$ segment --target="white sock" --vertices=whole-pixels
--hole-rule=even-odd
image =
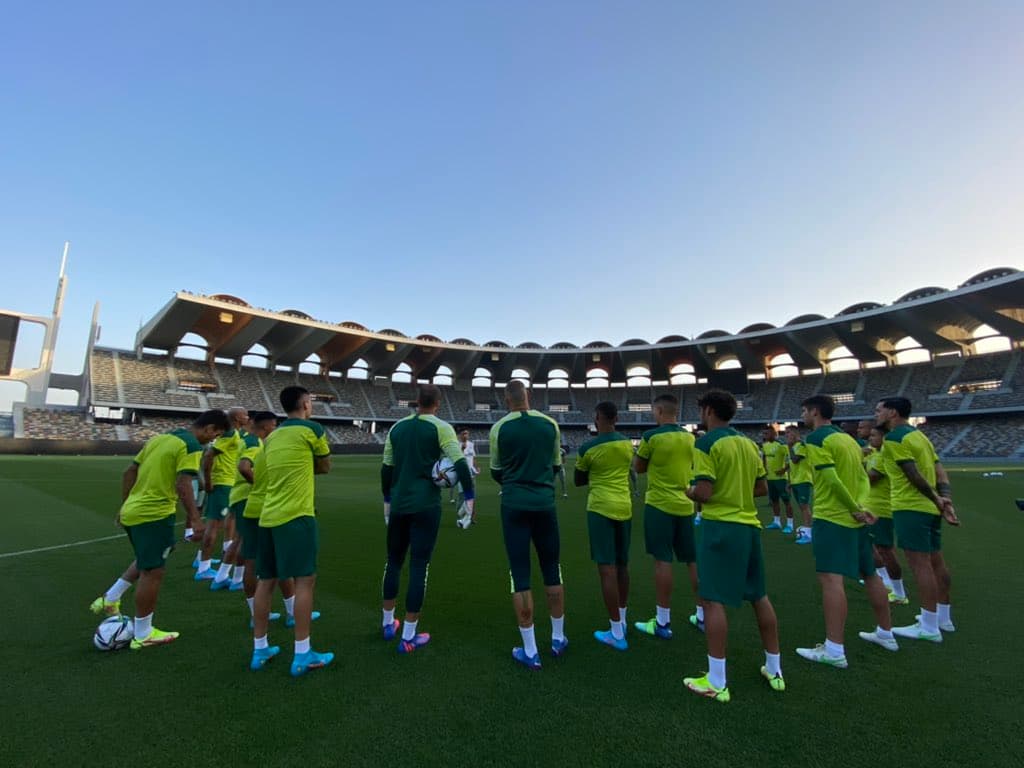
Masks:
[[[696,614],[698,621],[703,622],[705,617],[704,613],[704,609],[702,605],[698,605],[696,608]]]
[[[230,576],[231,568],[232,568],[231,564],[226,563],[222,562],[218,570],[216,578],[217,581],[222,581],[227,580]]]
[[[937,603],[937,617],[939,623],[951,623],[951,616],[950,612],[951,608],[950,604]]]
[[[234,540],[226,540],[223,542],[222,549],[222,553],[226,553],[232,544]]]
[[[627,620],[627,607],[619,607],[619,620],[621,624],[625,625]]]
[[[565,641],[564,628],[564,615],[557,618],[551,616],[552,632],[552,640]]]
[[[104,596],[104,600],[107,602],[117,602],[131,586],[131,582],[127,581],[122,578],[118,578],[116,582],[108,589]]]
[[[664,627],[670,625],[671,621],[670,617],[671,613],[671,609],[667,607],[656,606],[656,623]]]
[[[303,640],[296,640],[294,646],[296,655],[307,653],[311,650],[310,638],[308,637]]]
[[[245,571],[245,565],[236,565],[233,572],[232,581],[234,583],[243,583]]]
[[[197,570],[201,572],[211,569],[211,560],[207,559],[208,560],[200,560],[200,562]]]
[[[774,523],[777,525],[781,524],[780,523],[780,516],[776,515],[775,517],[774,515]]]
[[[774,675],[781,675],[781,656],[779,653],[773,654],[765,651],[765,665],[769,674]]]
[[[153,613],[143,617],[135,617],[134,622],[134,635],[135,639],[142,640],[146,639],[151,634],[152,628],[152,621]]]
[[[185,530],[184,535],[185,539],[191,539],[192,536],[194,532],[193,528],[189,527],[188,526]]]
[[[619,640],[624,639],[623,629],[623,625],[621,621],[610,621],[610,626],[612,635],[614,639]]]
[[[251,598],[246,598],[246,602],[250,611],[251,617],[254,617],[254,607],[255,597]]]
[[[403,627],[402,638],[403,641],[411,641],[415,638],[418,621],[410,621],[407,619]]]
[[[836,658],[845,656],[845,649],[843,644],[839,643],[834,643],[833,641],[826,639],[825,644],[825,650],[827,655],[831,657]]]
[[[708,655],[708,664],[709,668],[708,675],[709,682],[717,689],[722,689],[726,687],[726,658],[719,659]]]
[[[920,623],[923,629],[930,633],[934,634],[939,633],[937,612],[928,611],[922,608],[920,612]]]
[[[905,599],[906,596],[904,584],[902,579],[892,579],[891,583],[894,595],[898,598]]]
[[[878,637],[884,639],[895,639],[891,630],[886,630],[877,625],[875,633]]]
[[[876,569],[877,575],[881,578],[883,582],[886,586],[890,586],[892,582],[889,576],[888,570],[884,567],[880,567]]]
[[[389,610],[382,610],[383,615],[382,618],[382,626],[385,627],[392,626],[394,622],[395,609]]]
[[[288,616],[294,616],[294,603],[295,599],[293,594],[293,596],[289,598],[285,598],[283,600],[286,610]]]
[[[269,645],[268,640],[268,635],[263,636],[254,638],[254,649],[259,650],[267,649]]]
[[[528,627],[519,627],[522,638],[524,651],[528,657],[534,657],[538,655],[538,651],[535,637],[534,626],[532,625]]]

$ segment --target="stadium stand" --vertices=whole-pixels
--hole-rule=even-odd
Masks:
[[[84,411],[65,409],[40,409],[24,408],[23,413],[23,426],[25,437],[35,439],[100,440],[119,440],[117,430],[112,424],[97,424],[90,421]]]
[[[969,423],[963,429],[957,441],[948,451],[949,457],[962,458],[970,457],[979,458],[1002,458],[1016,455],[1024,449],[1024,417],[990,419]],[[925,430],[930,435],[930,430]]]

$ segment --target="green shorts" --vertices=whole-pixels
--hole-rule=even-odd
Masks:
[[[242,518],[247,501],[247,499],[243,499],[230,505],[229,510],[231,515],[235,518],[236,522]]]
[[[822,519],[814,519],[812,526],[812,544],[816,572],[821,573],[839,574],[855,579],[874,573],[875,567],[871,543],[867,527],[850,528]]]
[[[894,520],[890,517],[879,517],[875,523],[869,527],[869,534],[874,544],[877,546],[885,548],[891,548],[895,546],[894,527]]]
[[[784,479],[769,479],[768,484],[769,498],[770,502],[776,502],[781,501],[788,502],[790,498],[787,488],[788,481]]]
[[[599,565],[628,565],[631,540],[632,519],[622,520],[612,519],[593,511],[587,511],[587,523],[590,545],[591,559]]]
[[[241,551],[243,560],[253,561],[257,560],[259,548],[259,518],[248,518],[240,515],[236,517],[237,528],[236,535],[241,537]]]
[[[316,573],[318,546],[318,524],[315,516],[305,515],[272,528],[260,526],[258,531],[257,574],[260,579],[285,579],[311,576]]]
[[[934,514],[919,511],[893,510],[894,527],[899,547],[905,550],[920,552],[941,552],[941,531],[942,515]]]
[[[811,504],[813,484],[808,482],[809,483],[799,483],[791,486],[794,498],[799,505],[806,506]]]
[[[175,515],[170,515],[163,519],[124,527],[135,553],[136,565],[141,570],[151,570],[163,568],[170,553],[174,549],[175,541]]]
[[[560,549],[560,537],[556,511],[554,507],[543,510],[522,510],[508,507],[503,504],[500,510],[503,536],[509,563],[512,592],[516,593],[530,590],[531,563],[530,553],[531,543],[536,551],[545,586],[557,586],[561,584]]]
[[[204,507],[203,514],[205,520],[222,521],[227,517],[230,506],[229,500],[232,486],[226,485],[217,485],[207,494],[206,503]]]
[[[744,601],[755,602],[765,596],[764,562],[761,544],[761,531],[759,527],[742,523],[704,519],[701,526],[702,533],[698,558],[699,593],[702,599],[732,606],[738,606]]]
[[[649,504],[644,508],[644,527],[646,551],[658,561],[672,563],[673,559],[685,563],[696,563],[696,544],[693,515],[679,515],[669,514]]]

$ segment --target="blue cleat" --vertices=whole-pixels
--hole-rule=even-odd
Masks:
[[[295,620],[294,615],[289,614],[286,619],[285,626],[292,629],[295,625]],[[311,621],[315,621],[319,619],[322,614],[318,611],[315,610],[311,612]]]
[[[689,623],[693,626],[699,631],[703,633],[705,632],[705,625],[704,621],[698,618],[696,614],[689,615]]]
[[[702,516],[698,514],[699,515],[695,515],[694,520],[694,525],[695,527],[699,527],[702,521]]]
[[[240,591],[244,590],[244,582],[236,582],[232,581],[230,586],[229,591],[234,592]]]
[[[278,620],[281,618],[281,614],[278,612],[270,612],[268,619],[269,622],[273,622]],[[250,617],[250,629],[254,629],[254,620]]]
[[[193,570],[194,569],[198,568],[200,563],[200,555],[198,551],[192,563]],[[211,559],[211,568],[219,568],[221,560],[217,559]]]
[[[672,631],[669,625],[660,625],[655,617],[645,622],[634,622],[635,629],[645,634],[664,639],[672,639]]]
[[[230,589],[231,583],[229,579],[218,580],[216,578],[210,585],[210,591],[219,591],[227,589]]]
[[[793,534],[794,530],[792,525],[788,524],[782,529],[782,534]]]
[[[553,656],[557,658],[561,656],[566,652],[569,642],[567,637],[563,637],[561,640],[552,639],[551,651]]]
[[[194,581],[215,581],[217,573],[211,568],[204,571],[197,571],[194,576]]]
[[[290,672],[293,677],[299,677],[305,674],[309,671],[322,668],[327,666],[334,660],[334,654],[329,652],[325,653],[318,653],[311,650],[305,653],[296,655],[291,665]]]
[[[264,667],[267,662],[279,654],[280,650],[279,646],[270,646],[264,649],[254,649],[249,667],[253,671],[258,671]]]
[[[812,537],[808,536],[803,532],[799,532],[794,542],[799,545],[807,545],[812,543]]]
[[[394,640],[396,636],[401,624],[400,620],[396,619],[389,625],[382,627],[382,636],[385,641],[389,641]]]
[[[430,642],[431,637],[429,633],[417,633],[412,640],[400,640],[397,647],[398,654],[411,654],[417,649],[424,646]]]
[[[518,663],[532,670],[541,670],[541,663],[539,654],[531,657],[527,655],[523,647],[514,647],[512,651],[512,658]]]
[[[765,530],[781,530],[782,526],[777,522],[773,522],[765,526]]]
[[[619,639],[615,638],[610,630],[604,631],[596,631],[593,633],[596,640],[617,650],[624,651],[628,649],[628,644],[625,638]]]

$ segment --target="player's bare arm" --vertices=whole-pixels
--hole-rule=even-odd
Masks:
[[[574,483],[576,487],[582,487],[589,484],[589,473],[578,469],[574,470]]]
[[[914,461],[907,461],[899,465],[904,474],[913,486],[924,496],[933,502],[940,512],[944,512],[944,502],[942,498],[935,489],[930,486],[927,481],[920,473]]]
[[[253,464],[251,460],[247,458],[243,458],[239,463],[238,469],[239,473],[250,485],[254,483]]]
[[[713,494],[714,487],[712,482],[708,480],[698,480],[696,483],[686,490],[685,494],[693,501],[700,504],[705,504],[710,500]],[[767,486],[765,482],[764,494],[761,495],[767,494]]]
[[[760,497],[768,495],[768,487],[766,478],[759,478],[754,485],[753,495],[756,497]]]
[[[329,473],[331,466],[331,459],[329,455],[328,456],[320,457],[314,459],[314,474],[316,475]]]
[[[944,519],[950,524],[956,526],[960,524],[959,519],[952,501],[951,492],[951,487],[948,474],[941,462],[936,462],[935,466],[936,476],[936,490],[943,501],[942,514]]]
[[[648,471],[649,461],[638,456],[635,456],[633,462],[634,471],[638,474],[644,474]]]
[[[192,528],[194,537],[198,534],[202,534],[203,530],[203,525],[201,516],[196,504],[194,493],[193,494],[192,476],[186,473],[182,473],[177,476],[175,485],[177,494],[185,509],[188,527]]]
[[[212,467],[216,456],[220,451],[212,448],[205,452],[203,456],[201,471],[204,489],[209,492],[213,489],[212,480]]]

